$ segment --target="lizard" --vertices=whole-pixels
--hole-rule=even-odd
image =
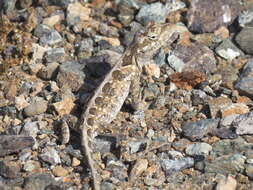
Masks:
[[[164,23],[166,24],[160,24],[152,23],[147,26],[145,31],[137,33],[132,43],[125,51],[121,57],[105,77],[101,84],[97,88],[86,105],[86,108],[83,112],[80,119],[79,129],[81,130],[81,144],[91,172],[93,189],[96,190],[100,190],[101,176],[101,172],[104,167],[102,163],[98,161],[99,157],[97,152],[93,152],[92,142],[99,132],[99,126],[105,126],[109,124],[114,120],[124,103],[130,92],[131,91],[133,101],[140,101],[140,94],[138,86],[139,84],[139,79],[142,72],[142,67],[145,63],[145,60],[150,60],[160,48],[170,43],[171,39],[176,40],[175,36],[180,32],[185,31],[185,27],[179,25]]]

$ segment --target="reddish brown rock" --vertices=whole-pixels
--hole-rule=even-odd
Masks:
[[[219,116],[220,110],[223,109],[227,108],[228,106],[232,105],[232,101],[228,98],[224,97],[219,97],[209,101],[208,103],[212,119],[213,118],[217,118],[215,117]]]
[[[170,74],[170,78],[171,82],[175,83],[178,88],[187,89],[185,90],[190,90],[196,86],[198,84],[204,81],[205,79],[205,75],[203,73],[196,71],[197,72],[191,71],[193,72],[188,71],[190,72],[182,72],[180,73],[178,72],[171,75]]]
[[[187,13],[187,17],[189,29],[192,31],[200,33],[208,32],[212,32],[222,26],[227,26],[233,22],[234,20],[238,15],[240,11],[240,5],[238,0],[211,0],[213,1],[207,0],[193,0]]]

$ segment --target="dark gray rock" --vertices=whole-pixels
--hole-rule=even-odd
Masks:
[[[251,42],[252,42],[253,38],[253,28],[249,28],[248,27],[244,28],[236,35],[235,40],[236,42],[243,51],[249,54],[253,54],[253,46]]]
[[[25,178],[24,186],[24,190],[45,190],[48,186],[54,182],[54,180],[52,176],[50,174],[46,173],[43,173],[39,174],[35,174],[28,176],[30,177]]]
[[[32,147],[35,143],[34,138],[29,136],[15,135],[1,135],[0,138],[0,156],[4,156],[13,153],[15,153],[26,148]]]
[[[240,7],[240,3],[236,0],[221,0],[217,1],[201,0],[192,0],[191,3],[187,13],[187,17],[189,29],[192,31],[200,33],[207,32],[212,32],[222,26],[227,26],[233,22],[235,18],[239,15]]]
[[[235,88],[239,91],[240,95],[243,95],[248,96],[248,97],[253,99],[253,78],[251,77],[243,77],[245,78],[241,78],[241,80],[240,80],[236,83]]]
[[[241,71],[240,75],[242,78],[247,77],[253,77],[253,59],[250,59],[244,66],[242,72]]]
[[[166,175],[170,175],[181,170],[192,167],[194,164],[194,159],[189,157],[187,157],[180,159],[176,160],[168,159],[164,159],[160,160],[160,163],[162,168],[165,172]]]
[[[203,137],[214,130],[218,126],[219,122],[219,119],[205,119],[194,122],[189,122],[185,123],[182,127],[183,132],[185,136],[194,141],[195,140],[201,139]]]
[[[192,104],[195,106],[201,104],[207,103],[208,101],[208,99],[210,99],[206,93],[204,91],[196,89],[193,89],[192,92]]]
[[[64,87],[63,86],[70,88],[73,91],[78,91],[81,86],[83,85],[85,76],[84,72],[82,71],[84,67],[85,66],[78,63],[79,62],[72,61],[68,61],[60,65],[59,70],[56,81],[57,81],[57,85],[60,87]]]

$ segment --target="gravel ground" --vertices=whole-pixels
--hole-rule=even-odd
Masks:
[[[125,189],[134,190],[176,190],[180,189],[191,190],[253,190],[253,84],[253,0],[223,0],[217,1],[203,0],[199,1],[195,0],[83,0],[1,0],[0,5],[1,14],[0,23],[0,189],[7,190],[91,190],[91,174],[81,151],[80,135],[77,128],[81,113],[90,96],[132,41],[136,32],[143,29],[150,22],[179,24],[185,28],[180,37],[167,47],[159,50],[150,62],[144,66],[141,86],[148,108],[142,112],[134,112],[129,105],[128,98],[114,121],[108,126],[101,127],[101,132],[94,140],[95,148],[105,168],[101,190]]]

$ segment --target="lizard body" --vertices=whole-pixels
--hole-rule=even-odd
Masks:
[[[92,97],[89,101],[81,117],[81,122],[80,126],[82,139],[82,146],[90,168],[93,180],[93,190],[100,190],[101,176],[101,172],[105,166],[98,160],[97,152],[92,152],[92,145],[93,139],[97,136],[100,125],[105,126],[110,124],[120,110],[131,89],[137,92],[133,93],[133,98],[139,98],[139,93],[137,88],[135,88],[139,83],[140,75],[142,71],[142,65],[145,64],[145,60],[150,60],[161,47],[168,44],[168,41],[175,33],[184,31],[184,27],[170,24],[155,24],[153,23],[148,26],[146,32],[136,34],[134,41],[111,70],[105,77],[103,81],[95,91]]]

